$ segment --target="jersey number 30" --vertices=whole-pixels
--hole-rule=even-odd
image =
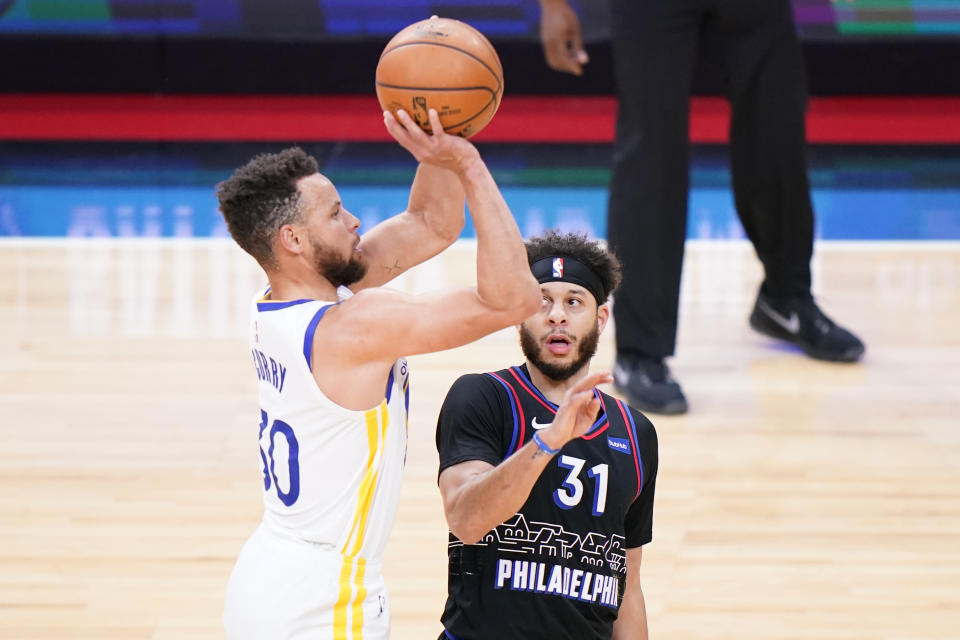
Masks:
[[[259,428],[260,456],[263,464],[264,482],[264,490],[269,491],[271,486],[275,487],[277,495],[281,502],[288,507],[294,504],[299,496],[300,484],[298,455],[299,451],[299,445],[292,428],[286,423],[280,420],[274,420],[268,434],[269,444],[268,450],[264,452],[262,443],[263,435],[270,422],[267,413],[261,409],[261,421]],[[274,456],[275,446],[278,435],[285,439],[287,448],[288,491],[284,492],[280,487],[276,471],[276,461]]]

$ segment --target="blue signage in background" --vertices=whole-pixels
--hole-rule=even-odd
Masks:
[[[229,236],[218,208],[213,187],[254,154],[276,149],[273,144],[33,143],[23,142],[0,144],[0,237],[123,237],[204,238]],[[960,158],[952,148],[928,147],[810,147],[817,238],[832,240],[960,240]],[[525,236],[536,235],[547,227],[584,232],[593,237],[606,237],[607,187],[610,177],[608,145],[485,145],[485,158]],[[416,164],[399,145],[359,144],[306,144],[306,150],[319,160],[321,171],[336,184],[346,207],[360,219],[364,231],[406,207]],[[687,234],[688,239],[741,239],[745,235],[734,210],[726,148],[718,146],[698,146],[693,150]],[[462,237],[475,237],[469,216]],[[643,215],[643,203],[637,203],[637,215]]]
[[[0,193],[0,236],[45,237],[138,237],[191,238],[226,237],[228,233],[210,187],[61,187],[4,185]],[[818,238],[832,240],[960,240],[960,189],[838,189],[820,188],[814,190]],[[532,187],[514,186],[501,189],[525,236],[534,235],[547,228],[584,232],[593,237],[605,237],[607,190],[602,187]],[[745,236],[734,211],[730,192],[726,188],[695,187],[691,192],[688,220],[688,239],[739,239]],[[408,187],[344,186],[339,189],[346,207],[361,219],[362,231],[405,208],[409,194]],[[468,216],[462,238],[476,237]]]

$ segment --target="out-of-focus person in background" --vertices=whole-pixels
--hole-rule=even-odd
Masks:
[[[811,295],[811,262],[814,226],[806,163],[806,78],[789,0],[612,0],[612,44],[618,106],[607,232],[608,242],[623,264],[623,281],[613,304],[617,353],[614,374],[615,386],[636,408],[653,413],[686,413],[689,403],[664,360],[675,352],[680,282],[685,239],[689,180],[689,99],[698,51],[706,40],[720,49],[731,109],[730,151],[734,198],[739,218],[764,268],[764,277],[748,322],[758,332],[795,344],[812,358],[838,362],[857,362],[866,350],[862,341],[825,315]],[[566,0],[541,0],[541,39],[549,67],[579,76],[588,62],[578,17]]]

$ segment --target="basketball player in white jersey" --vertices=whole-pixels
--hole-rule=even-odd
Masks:
[[[530,272],[518,227],[476,148],[467,140],[444,134],[435,110],[430,111],[433,135],[424,134],[407,113],[384,114],[385,125],[394,138],[420,162],[406,210],[359,236],[359,220],[346,209],[332,183],[317,171],[316,161],[298,148],[257,156],[216,189],[232,237],[264,268],[270,284],[253,300],[249,346],[260,389],[259,453],[265,508],[263,520],[241,551],[227,587],[224,621],[228,639],[381,639],[389,637],[390,604],[381,575],[381,558],[395,516],[405,455],[409,373],[404,356],[453,348],[524,320],[539,308],[539,286]],[[457,238],[463,226],[464,195],[477,233],[477,286],[414,296],[379,287],[409,268],[439,253]]]

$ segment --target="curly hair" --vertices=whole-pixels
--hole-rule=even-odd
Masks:
[[[273,245],[277,233],[283,225],[299,220],[301,214],[299,206],[300,195],[297,189],[297,180],[318,172],[318,162],[298,147],[292,147],[275,154],[260,154],[235,171],[232,176],[216,185],[216,194],[230,234],[239,245],[262,265],[266,266],[274,264]]]
[[[528,239],[525,243],[528,261],[532,265],[540,259],[557,256],[573,258],[587,266],[600,277],[603,287],[604,298],[609,298],[619,285],[622,277],[620,262],[613,252],[596,241],[589,240],[585,234],[563,233],[556,230],[547,230],[540,236]]]

